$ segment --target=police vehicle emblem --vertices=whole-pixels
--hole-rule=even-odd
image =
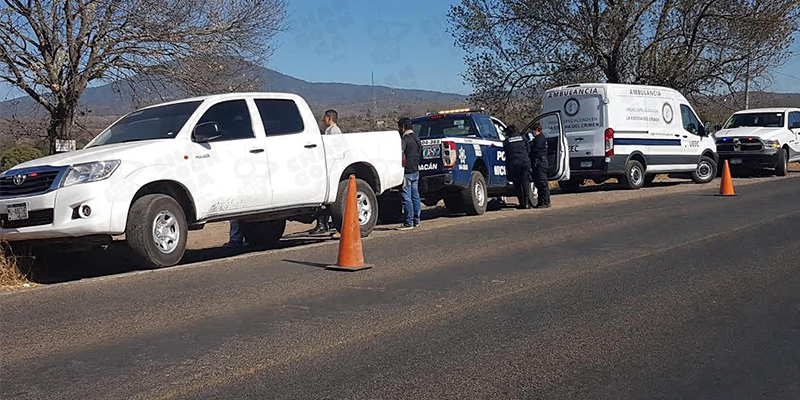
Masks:
[[[25,181],[27,177],[27,176],[23,174],[18,174],[20,175],[15,175],[12,179],[13,183],[17,186],[21,186]]]
[[[569,98],[566,102],[564,106],[564,110],[567,115],[570,116],[575,116],[580,110],[580,104],[577,99],[573,98]]]
[[[458,155],[461,164],[465,164],[467,159],[466,150],[462,147],[460,148],[459,149],[459,157]]]
[[[662,108],[662,116],[664,120],[667,124],[671,124],[674,118],[674,113],[672,108],[670,104],[669,103],[665,103]]]

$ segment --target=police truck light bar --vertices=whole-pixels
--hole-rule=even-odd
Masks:
[[[484,110],[483,108],[479,109],[475,109],[466,108],[462,109],[458,109],[448,110],[439,111],[438,114],[447,114],[462,113],[483,112]]]

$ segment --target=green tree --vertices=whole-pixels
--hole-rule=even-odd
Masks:
[[[474,87],[473,100],[496,110],[515,106],[515,102],[540,98],[540,91],[556,85],[587,82],[629,83],[668,86],[679,90],[689,97],[747,90],[749,83],[787,60],[800,13],[800,0],[638,0],[623,1],[601,0],[462,0],[460,4],[452,7],[449,12],[450,30],[459,45],[467,50],[465,80]]]
[[[42,152],[38,149],[25,144],[19,144],[0,153],[0,171],[5,171],[21,163],[35,159],[43,156]]]

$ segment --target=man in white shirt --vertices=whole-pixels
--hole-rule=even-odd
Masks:
[[[333,229],[330,224],[330,209],[326,208],[318,212],[317,219],[317,225],[314,229],[310,231],[310,234],[315,235],[329,235]],[[327,110],[324,115],[323,122],[326,128],[323,135],[332,135],[343,134],[337,124],[338,120],[338,113],[334,110]]]
[[[324,135],[343,134],[337,124],[338,120],[338,113],[334,110],[329,110],[325,112],[323,121],[326,127]]]

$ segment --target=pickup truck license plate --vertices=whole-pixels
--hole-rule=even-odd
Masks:
[[[734,158],[730,159],[730,164],[735,165],[741,165],[742,163],[742,159],[740,158]]]
[[[8,212],[7,217],[8,221],[13,221],[26,220],[29,218],[28,209],[28,203],[23,203],[21,204],[11,204],[7,206]]]
[[[583,168],[588,168],[592,167],[593,164],[592,161],[583,161],[580,163],[580,167]]]

